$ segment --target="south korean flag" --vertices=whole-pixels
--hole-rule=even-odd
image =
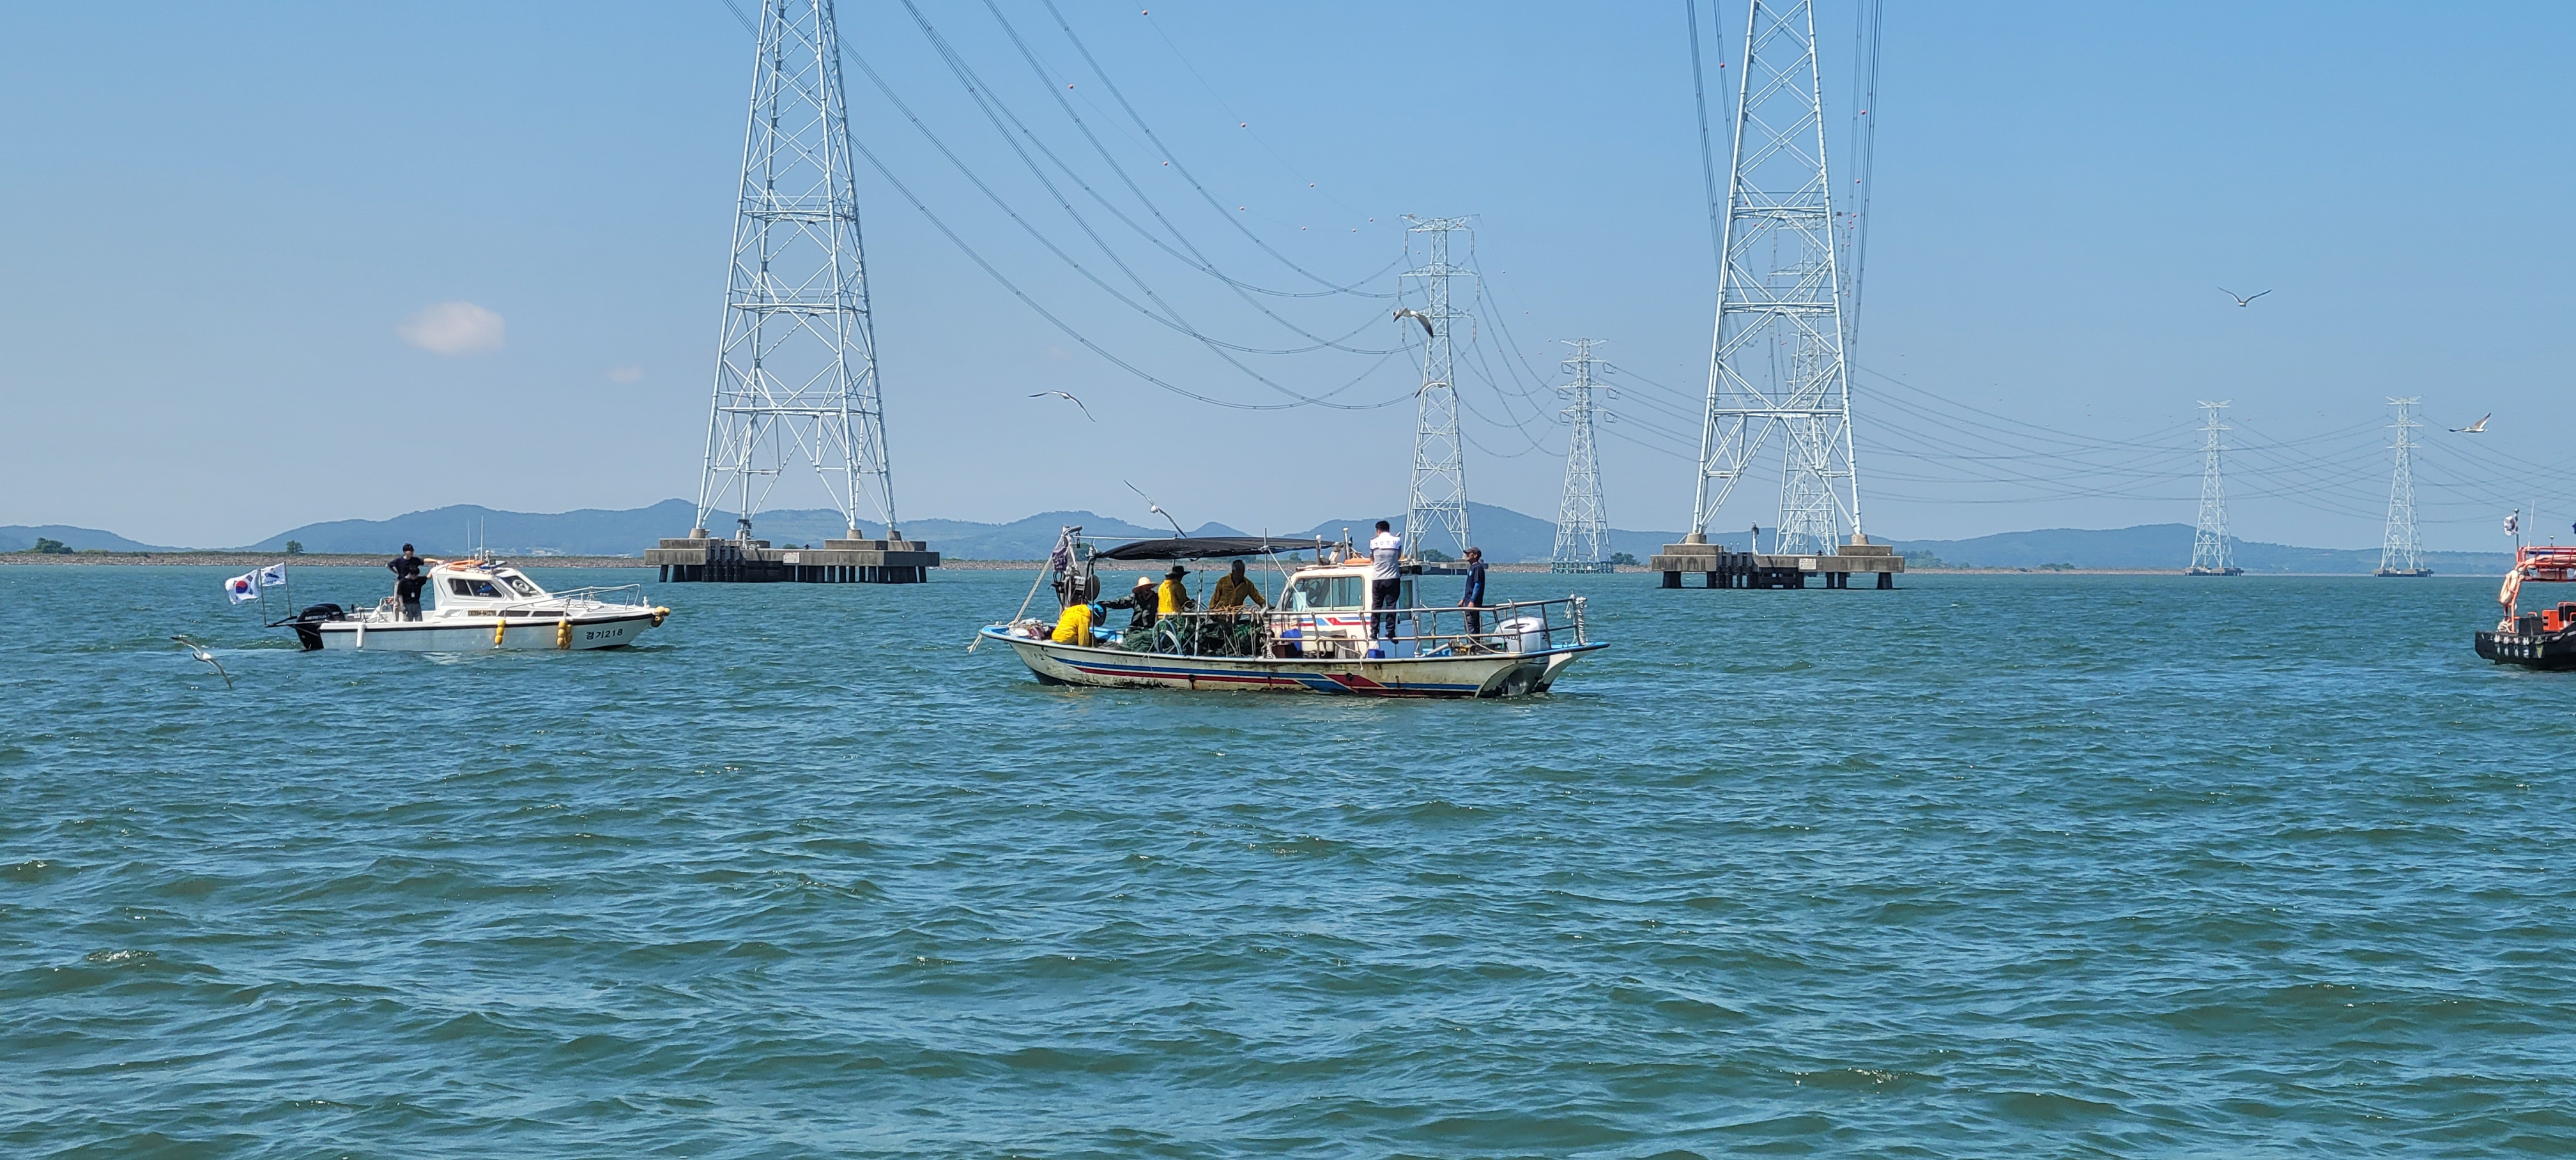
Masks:
[[[231,602],[235,605],[257,599],[259,594],[259,573],[253,572],[230,578],[224,582],[224,589]]]

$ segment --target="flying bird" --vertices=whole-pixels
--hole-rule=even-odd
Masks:
[[[2250,296],[2237,296],[2231,291],[2223,287],[2219,287],[2222,291],[2230,296],[2240,308],[2249,306],[2252,301],[2272,292],[2271,290],[2262,291]]]
[[[1174,529],[1176,538],[1186,538],[1186,533],[1181,529],[1176,520],[1151,497],[1138,488],[1132,482],[1121,480],[1124,484],[1146,501],[1151,512],[1164,518]]]
[[[1085,415],[1087,420],[1096,422],[1096,418],[1092,417],[1081,400],[1067,392],[1057,390],[1032,393],[1029,398],[1058,397],[1075,403]]]
[[[234,687],[232,679],[212,652],[185,636],[174,635],[169,638],[179,643],[188,650],[194,659],[210,664],[223,678],[228,690]]]
[[[1423,312],[1409,308],[1399,308],[1392,313],[1394,318],[1399,319],[1410,316],[1420,322],[1424,329],[1427,337],[1436,337],[1431,320]]]
[[[2450,429],[2455,433],[2469,433],[2473,434],[2484,433],[2487,423],[2493,417],[2491,412],[2468,426],[2462,428]]]

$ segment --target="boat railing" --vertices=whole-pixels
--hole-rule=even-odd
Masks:
[[[1472,607],[1411,607],[1372,612],[1360,609],[1190,611],[1156,616],[1151,629],[1132,628],[1123,634],[1102,632],[1103,645],[1164,655],[1304,659],[1406,659],[1547,651],[1588,644],[1585,597],[1506,602]]]
[[[537,614],[544,605],[585,602],[604,605],[642,607],[647,606],[641,583],[610,586],[591,586],[550,593],[543,597],[509,602],[497,607],[501,614]]]

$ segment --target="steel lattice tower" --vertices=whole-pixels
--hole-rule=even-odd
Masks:
[[[1572,372],[1572,381],[1556,388],[1569,396],[1569,404],[1562,412],[1571,424],[1563,488],[1552,556],[1551,572],[1612,572],[1607,550],[1607,529],[1593,426],[1596,359],[1591,352],[1599,340],[1585,338],[1570,341],[1576,355],[1562,364]]]
[[[2186,575],[2238,575],[2243,571],[2234,564],[2226,515],[2222,475],[2224,446],[2223,433],[2231,429],[2222,420],[2224,410],[2231,405],[2228,401],[2202,401],[2199,405],[2205,410],[2204,439],[2204,468],[2192,561]]]
[[[736,535],[747,539],[752,520],[790,459],[811,463],[856,540],[863,504],[888,527],[888,540],[899,539],[886,452],[833,0],[763,0],[733,246],[695,534],[700,538],[718,509],[738,511]]]
[[[1454,383],[1453,325],[1470,317],[1453,308],[1452,279],[1477,277],[1473,272],[1450,262],[1450,234],[1471,231],[1472,218],[1418,218],[1407,214],[1409,233],[1423,236],[1427,252],[1425,263],[1403,273],[1402,278],[1421,280],[1427,305],[1410,313],[1430,329],[1423,347],[1423,376],[1417,399],[1417,426],[1404,537],[1404,555],[1414,557],[1426,544],[1461,558],[1470,541],[1457,396]],[[1399,313],[1399,324],[1414,324]]]
[[[2383,557],[2375,576],[2421,577],[2433,574],[2422,562],[2411,473],[2411,451],[2418,446],[2412,439],[2412,430],[2421,425],[2411,418],[2411,408],[2420,403],[2420,398],[2390,398],[2387,403],[2396,410],[2396,421],[2390,425],[2397,433],[2391,448],[2394,459],[2391,489],[2383,542]]]
[[[1851,428],[1843,280],[1838,269],[1812,0],[1750,0],[1750,17],[1740,73],[1703,439],[1690,539],[1704,544],[1708,528],[1776,428],[1784,443],[1776,553],[1827,553],[1862,529]]]

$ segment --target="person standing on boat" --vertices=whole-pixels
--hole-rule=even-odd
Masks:
[[[1397,620],[1396,610],[1401,598],[1400,561],[1402,541],[1392,533],[1389,521],[1381,520],[1375,523],[1375,534],[1369,542],[1372,620],[1371,637],[1393,639]]]
[[[413,544],[405,543],[402,547],[402,555],[388,562],[387,567],[396,576],[396,595],[399,602],[401,618],[406,621],[417,621],[421,619],[421,593],[426,581],[423,573],[425,561],[416,554]]]
[[[1487,566],[1479,548],[1470,546],[1465,550],[1466,578],[1461,604],[1464,609],[1464,622],[1466,634],[1473,635],[1480,633],[1482,628],[1482,616],[1479,610],[1485,603]]]
[[[1245,562],[1239,558],[1232,562],[1228,575],[1219,580],[1212,594],[1210,606],[1211,611],[1223,613],[1239,613],[1246,603],[1267,608],[1266,601],[1257,585],[1248,579]]]

